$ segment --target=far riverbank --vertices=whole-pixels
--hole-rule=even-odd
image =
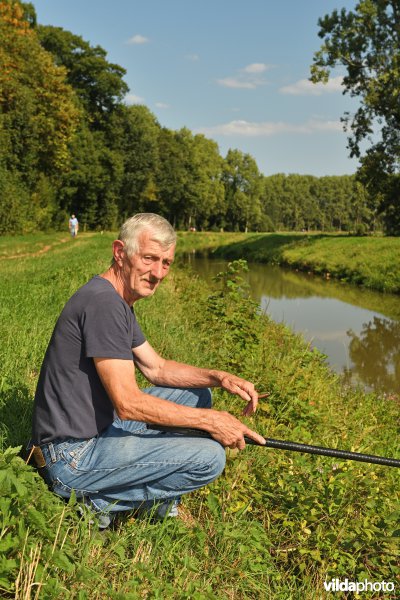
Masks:
[[[328,278],[332,278],[382,292],[400,294],[400,268],[399,264],[400,248],[400,237],[361,237],[344,234],[326,234],[266,233],[262,234],[189,232],[179,233],[178,250],[183,252],[196,251],[207,251],[213,256],[230,260],[242,258],[251,261],[282,265],[299,270],[311,272]]]

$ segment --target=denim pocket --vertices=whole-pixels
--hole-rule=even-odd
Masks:
[[[96,442],[97,438],[95,437],[90,439],[78,440],[73,440],[69,443],[64,443],[61,453],[63,459],[70,467],[74,469],[78,469],[88,452],[92,450]]]

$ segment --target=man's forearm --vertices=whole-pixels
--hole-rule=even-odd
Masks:
[[[162,366],[155,375],[151,379],[151,383],[161,386],[178,387],[217,387],[221,386],[223,378],[229,374],[220,370],[201,368],[170,360],[165,360]]]
[[[164,360],[162,364],[150,381],[156,385],[184,388],[187,387],[220,387],[231,393],[239,396],[248,403],[244,413],[248,415],[253,413],[256,409],[258,399],[258,395],[253,384],[247,381],[242,378],[222,370],[199,368],[174,361]]]
[[[194,408],[176,404],[160,398],[141,393],[136,396],[135,400],[126,406],[126,413],[119,414],[120,418],[124,418],[142,421],[150,424],[174,427],[195,428],[203,429],[209,432],[211,436],[224,446],[245,448],[244,434],[261,444],[265,443],[264,438],[252,430],[232,415],[228,413],[211,409]]]
[[[233,394],[239,395],[243,400],[249,403],[246,409],[246,414],[253,413],[256,407],[258,396],[253,384],[242,378],[222,370],[217,369],[201,368],[171,360],[167,360],[158,355],[146,341],[140,348],[134,349],[135,363],[148,380],[155,385],[183,388],[206,387],[220,387]]]

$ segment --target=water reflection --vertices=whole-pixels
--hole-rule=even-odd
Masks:
[[[350,330],[348,334],[350,338],[349,349],[350,356],[353,363],[353,368],[357,373],[361,381],[377,390],[392,393],[398,393],[400,378],[400,323],[388,319],[374,316],[373,321],[364,324],[359,335]]]
[[[253,296],[274,321],[285,323],[297,332],[301,332],[305,339],[327,355],[327,361],[334,370],[344,374],[346,381],[363,384],[366,388],[388,393],[398,393],[400,386],[400,299],[396,296],[367,291],[330,280],[326,281],[318,277],[287,270],[278,267],[256,263],[249,263],[249,271],[247,278]],[[210,281],[217,273],[226,268],[226,262],[191,255],[185,259],[199,275]]]

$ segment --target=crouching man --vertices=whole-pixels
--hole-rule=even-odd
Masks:
[[[100,275],[96,275],[70,298],[58,319],[43,362],[35,396],[32,439],[35,459],[43,477],[56,494],[68,499],[72,491],[95,511],[102,514],[106,526],[115,512],[139,508],[156,510],[160,516],[177,514],[180,497],[211,482],[222,473],[225,463],[225,447],[244,449],[244,434],[262,444],[265,440],[229,413],[212,409],[210,388],[219,387],[239,396],[247,403],[244,414],[253,414],[259,398],[253,384],[224,370],[200,368],[162,358],[146,339],[136,319],[133,306],[138,300],[151,296],[168,273],[174,258],[176,235],[170,224],[161,216],[143,212],[128,219],[122,227],[118,239],[113,242],[113,260],[109,269]],[[153,430],[147,424],[201,428],[208,432],[212,438],[200,438]],[[154,387],[139,389],[135,376],[136,366]]]

